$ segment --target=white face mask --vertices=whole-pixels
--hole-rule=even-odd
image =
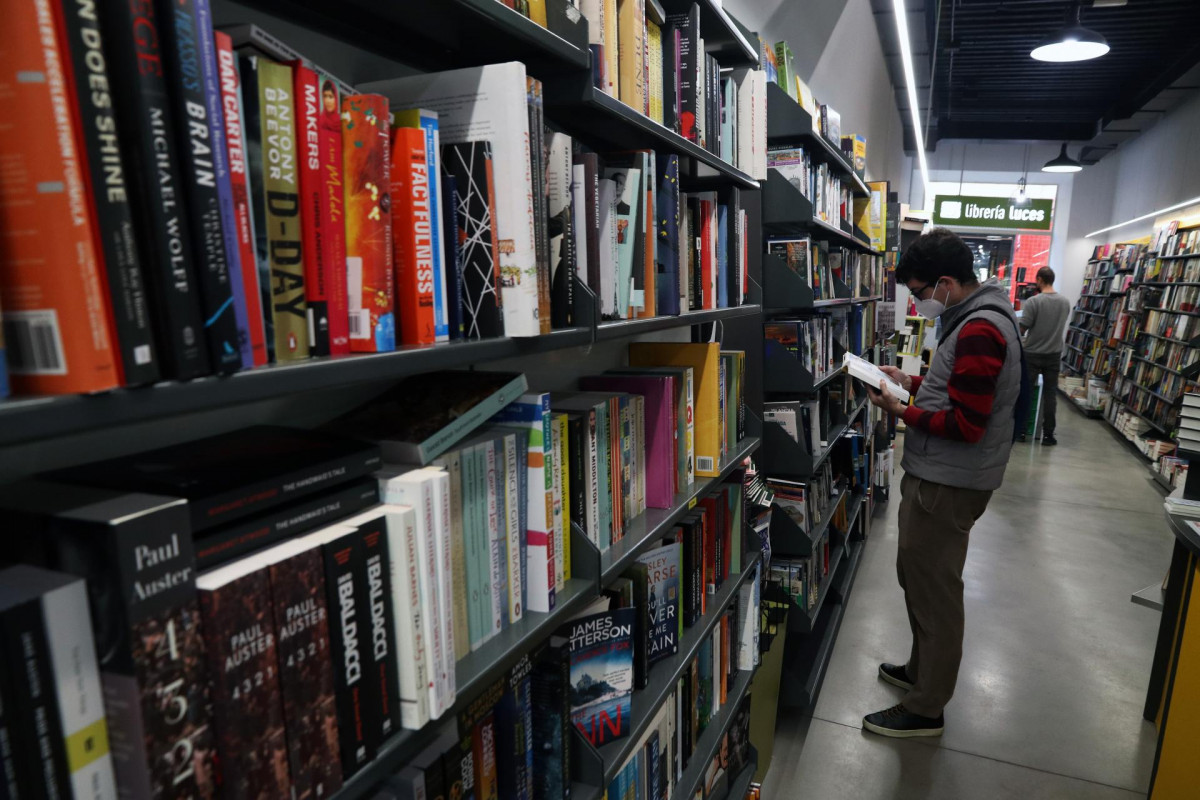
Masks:
[[[935,284],[933,293],[929,299],[921,300],[915,300],[915,308],[918,314],[930,320],[936,320],[946,310],[946,306],[944,302],[936,299],[937,288],[937,284]]]

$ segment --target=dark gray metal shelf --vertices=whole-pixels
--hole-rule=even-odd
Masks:
[[[698,740],[696,747],[682,776],[675,789],[673,800],[691,800],[700,788],[708,768],[717,752],[740,703],[748,691],[754,674],[752,671],[739,671],[723,705]],[[736,795],[731,792],[728,796],[730,800],[741,800],[745,795]],[[749,771],[751,779],[755,770],[749,766],[742,772]],[[745,778],[748,787],[749,778]]]
[[[758,66],[759,55],[756,43],[746,37],[739,26],[724,10],[718,0],[698,0],[700,11],[700,29],[706,52],[716,57],[722,67],[749,66]],[[661,0],[662,5],[668,14],[687,12],[695,0]]]
[[[812,633],[816,626],[818,618],[828,596],[839,566],[845,552],[845,545],[840,542],[831,547],[829,559],[830,563],[829,570],[819,591],[817,601],[808,609],[804,611],[793,609],[789,617],[789,630],[803,634]]]
[[[651,318],[603,322],[598,325],[596,331],[596,341],[609,340],[687,325],[698,325],[720,320],[732,319],[757,315],[762,313],[762,307],[755,303],[727,308],[693,311],[673,316],[660,316]]]
[[[768,126],[768,144],[796,144],[807,145],[806,149],[817,162],[828,164],[844,180],[849,182],[856,197],[870,197],[870,190],[855,171],[852,165],[842,154],[840,143],[836,146],[814,129],[811,115],[781,87],[773,82],[768,82],[767,96],[768,110],[767,116]]]
[[[771,236],[793,236],[810,234],[818,238],[828,239],[831,243],[874,255],[879,253],[850,232],[816,217],[813,205],[809,199],[775,168],[769,168],[767,181],[763,185],[762,205],[763,209],[762,225],[764,233]]]

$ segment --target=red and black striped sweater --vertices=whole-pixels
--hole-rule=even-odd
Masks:
[[[955,441],[978,443],[982,438],[992,410],[999,377],[1007,355],[1007,344],[1003,335],[992,323],[982,319],[965,321],[957,335],[954,366],[948,384],[948,394],[952,408],[940,411],[924,410],[915,405],[908,406],[903,413],[904,423],[925,431],[931,435]],[[915,397],[923,379],[919,376],[912,376],[911,394]]]

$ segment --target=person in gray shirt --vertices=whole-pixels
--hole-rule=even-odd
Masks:
[[[1024,348],[1031,381],[1042,375],[1043,399],[1043,445],[1055,445],[1057,383],[1064,337],[1064,330],[1071,312],[1071,302],[1054,289],[1055,273],[1048,267],[1043,267],[1036,273],[1036,283],[1040,293],[1024,301],[1019,322],[1024,334]]]

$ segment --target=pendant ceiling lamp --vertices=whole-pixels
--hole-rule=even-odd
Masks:
[[[1110,48],[1105,38],[1099,33],[1083,27],[1080,22],[1080,5],[1077,0],[1072,3],[1067,16],[1067,24],[1060,30],[1043,40],[1031,52],[1031,57],[1037,60],[1049,62],[1071,62],[1089,60],[1105,55]]]
[[[1042,168],[1042,172],[1063,173],[1071,173],[1081,171],[1083,167],[1079,162],[1069,157],[1066,151],[1067,145],[1064,141],[1059,155],[1045,164]]]

